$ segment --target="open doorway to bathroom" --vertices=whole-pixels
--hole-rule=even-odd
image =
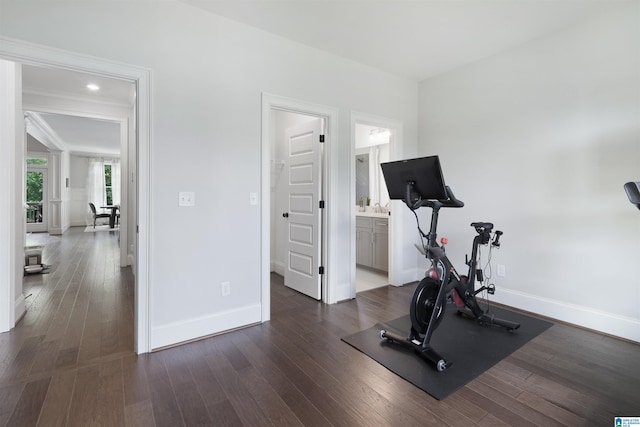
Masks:
[[[356,218],[355,249],[356,293],[388,285],[389,277],[389,198],[381,169],[379,164],[390,161],[390,148],[392,137],[392,130],[388,128],[356,123],[355,128],[355,190]]]

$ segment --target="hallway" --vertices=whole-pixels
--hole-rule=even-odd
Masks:
[[[51,236],[46,233],[35,233],[27,235],[27,246],[44,245],[42,263],[52,266],[48,274],[36,274],[25,276],[23,287],[27,312],[11,332],[0,334],[0,425],[28,425],[34,425],[39,415],[32,405],[43,405],[41,417],[49,421],[66,419],[67,411],[71,414],[80,413],[85,399],[96,399],[95,388],[113,378],[113,368],[123,360],[134,360],[133,343],[133,304],[134,280],[129,268],[121,269],[118,265],[119,257],[118,232],[84,233],[84,227],[73,227],[61,236]]]

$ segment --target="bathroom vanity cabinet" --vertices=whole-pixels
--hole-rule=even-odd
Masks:
[[[384,271],[388,271],[388,217],[381,214],[373,214],[369,215],[363,214],[356,215],[356,264]]]

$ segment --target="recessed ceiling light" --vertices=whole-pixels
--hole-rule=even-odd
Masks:
[[[89,84],[86,86],[89,90],[94,91],[96,91],[100,89],[100,87],[95,84]]]

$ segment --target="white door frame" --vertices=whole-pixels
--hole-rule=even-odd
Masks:
[[[136,84],[137,94],[136,98],[137,136],[137,171],[136,175],[137,187],[137,214],[138,238],[136,254],[137,258],[136,266],[134,335],[135,352],[139,354],[150,352],[150,329],[151,307],[149,306],[150,258],[151,239],[150,232],[151,220],[150,216],[151,172],[150,158],[151,140],[150,92],[151,84],[151,70],[144,68],[93,57],[4,37],[0,37],[0,58],[18,63],[64,69],[101,75],[106,77],[130,81]],[[22,272],[13,271],[0,279],[0,294],[12,296],[14,284],[4,278],[13,277],[22,281]],[[8,306],[0,307],[0,311],[14,313],[13,300],[8,298]],[[11,183],[10,193],[14,195],[22,191],[22,186]],[[13,253],[17,249],[12,246],[7,249]],[[15,321],[8,325],[11,330],[15,325]],[[7,240],[0,245],[12,245]],[[16,269],[14,264],[11,269]]]
[[[261,150],[261,290],[262,322],[270,320],[270,210],[271,148],[272,144],[270,132],[272,110],[281,110],[325,119],[325,140],[323,170],[323,185],[324,197],[326,201],[323,224],[323,258],[325,266],[325,275],[322,285],[322,300],[326,303],[336,303],[336,284],[331,269],[331,265],[335,265],[334,257],[336,252],[332,250],[333,239],[332,234],[337,213],[336,203],[332,203],[332,196],[338,192],[333,188],[335,180],[331,179],[338,163],[332,157],[338,150],[332,150],[332,143],[337,142],[338,128],[338,109],[270,94],[262,93]]]
[[[351,111],[351,132],[350,159],[355,159],[355,130],[356,124],[387,128],[391,130],[389,150],[390,161],[398,160],[403,148],[403,126],[402,122],[392,119],[359,112]],[[389,217],[389,283],[396,286],[402,285],[402,264],[399,257],[401,247],[397,241],[401,235],[399,231],[401,226],[398,215],[392,213]],[[350,207],[350,236],[350,248],[351,260],[349,264],[350,272],[350,298],[356,298],[356,197],[355,190],[356,180],[355,161],[350,161]]]

